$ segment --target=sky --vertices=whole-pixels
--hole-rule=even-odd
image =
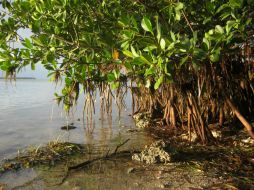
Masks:
[[[28,66],[21,71],[21,72],[17,74],[17,77],[34,77],[38,79],[46,79],[47,77],[48,72],[41,64],[37,63],[35,67],[35,70],[31,70],[31,66]],[[32,32],[30,30],[26,29],[20,29],[19,31],[18,29],[18,34],[24,38],[29,38],[32,34]]]
[[[46,79],[47,77],[48,72],[42,65],[38,63],[35,68],[37,68],[33,71],[30,66],[25,67],[27,68],[22,69],[22,71],[17,74],[17,77],[34,77],[38,79]],[[17,32],[24,38],[29,38],[32,34],[30,30],[26,29],[21,29]],[[4,10],[3,9],[1,5],[0,6],[0,12]],[[0,71],[0,78],[3,74],[4,73]],[[20,46],[20,44],[15,44],[16,47]]]

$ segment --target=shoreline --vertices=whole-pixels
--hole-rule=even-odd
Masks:
[[[1,175],[6,175],[12,172],[15,177],[19,173],[20,177],[25,176],[27,169],[32,169],[35,171],[40,171],[35,179],[26,179],[30,182],[19,185],[23,188],[27,188],[38,183],[41,176],[45,177],[50,176],[54,181],[53,186],[62,189],[72,189],[76,187],[79,189],[96,189],[96,184],[105,185],[111,189],[124,189],[128,187],[131,189],[163,189],[216,188],[225,188],[229,187],[241,189],[252,189],[254,186],[254,172],[250,169],[254,167],[254,145],[246,147],[239,144],[233,145],[229,143],[223,146],[217,145],[210,145],[204,146],[200,144],[189,144],[185,141],[170,144],[170,139],[167,143],[168,149],[171,157],[171,161],[165,164],[161,163],[147,164],[133,160],[131,158],[134,152],[129,154],[122,154],[122,149],[111,157],[109,153],[96,153],[96,149],[91,149],[93,152],[87,152],[87,148],[83,149],[79,144],[65,144],[68,146],[63,146],[63,144],[51,144],[50,148],[54,147],[58,149],[49,149],[51,154],[62,150],[66,150],[65,147],[72,147],[73,152],[70,150],[69,154],[63,154],[60,158],[58,153],[53,161],[49,159],[44,162],[39,161],[27,167],[25,166],[13,169],[0,174],[0,188],[1,186]],[[26,155],[30,160],[37,161],[32,156],[36,155],[40,157],[46,156],[47,152],[42,153],[45,147],[41,147],[38,149],[35,148],[31,153],[32,157]],[[71,168],[76,165],[80,166],[80,163],[85,163],[84,167],[72,170],[66,173],[66,168]],[[99,155],[106,156],[102,159],[93,158]],[[115,185],[115,180],[111,181],[112,178],[116,178],[120,181]],[[42,173],[39,168],[49,168]],[[100,182],[95,179],[98,178],[106,178]],[[27,163],[20,154],[19,159],[23,159],[23,163]],[[145,130],[139,130],[131,133],[138,133]],[[17,163],[17,160],[12,160],[12,162]],[[145,135],[153,135],[150,132]],[[240,139],[234,139],[235,143]],[[90,183],[83,183],[88,180]],[[56,169],[60,171],[55,173]],[[60,151],[63,153],[66,151]]]
[[[19,79],[20,80],[36,80],[36,78],[34,77],[15,77],[15,80]],[[0,80],[10,80],[10,78],[0,77]]]

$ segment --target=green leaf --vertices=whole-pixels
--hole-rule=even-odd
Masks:
[[[136,65],[140,65],[139,66],[144,64],[144,61],[139,57],[135,57],[132,62],[132,64]]]
[[[172,40],[175,41],[176,41],[176,37],[174,33],[171,31],[170,30],[170,35]]]
[[[164,77],[163,75],[161,76],[160,76],[158,80],[156,82],[154,86],[154,89],[157,90],[159,88],[163,81]]]
[[[157,37],[156,35],[158,42],[161,38],[161,25],[160,25],[158,20],[158,16],[154,17],[156,18],[156,23]]]
[[[175,19],[176,21],[180,21],[181,19],[181,12],[177,10],[176,9],[175,15]]]
[[[33,38],[33,42],[37,45],[41,46],[45,46],[44,45],[39,38]]]
[[[116,80],[115,75],[114,73],[108,73],[107,76],[107,82],[112,82]]]
[[[142,28],[146,31],[153,33],[152,29],[152,25],[150,20],[146,17],[143,17],[141,24]]]
[[[241,8],[242,4],[243,4],[243,0],[229,0],[229,5],[230,3],[231,7],[236,8]]]
[[[249,5],[253,5],[254,4],[254,0],[247,0],[247,2]]]
[[[223,27],[219,26],[221,25],[216,25],[215,28],[215,30],[217,33],[224,34],[224,30]]]
[[[29,39],[27,38],[25,38],[25,41],[21,44],[23,45],[29,49],[32,49],[33,47],[33,46]]]
[[[35,70],[35,63],[31,63],[31,70]]]
[[[47,61],[50,63],[52,63],[55,59],[55,57],[53,53],[49,52],[48,52],[46,56]]]
[[[6,8],[10,9],[11,7],[11,5],[9,1],[5,0],[3,0],[2,5],[4,9]]]
[[[123,16],[122,14],[118,21],[118,23],[121,27],[125,27],[128,26],[129,22],[129,20],[128,16],[124,14]]]
[[[49,64],[45,64],[44,67],[46,70],[54,70],[54,67]],[[54,73],[54,72],[53,71],[53,73]]]
[[[115,90],[119,87],[120,83],[118,82],[115,82],[111,83],[111,86],[112,90]]]
[[[193,52],[193,58],[197,60],[202,60],[206,58],[207,56],[207,52],[202,49],[198,48],[195,48]]]
[[[148,52],[153,51],[151,50],[157,49],[157,46],[153,45],[149,46],[147,46],[147,47],[143,49],[143,51]]]
[[[215,4],[209,1],[206,2],[206,7],[209,12],[213,14],[215,9]]]
[[[237,23],[233,20],[229,20],[228,22],[227,20],[226,29],[226,33],[229,34],[229,33],[233,26],[234,27]]]
[[[151,65],[149,69],[146,69],[145,76],[147,76],[151,75],[155,73],[155,69],[153,65]]]
[[[151,65],[151,62],[147,60],[144,56],[140,56],[140,59],[145,63],[149,65]]]
[[[113,70],[113,72],[115,79],[118,79],[120,77],[120,73],[119,70]]]
[[[133,52],[131,52],[128,50],[123,50],[123,52],[122,50],[123,54],[127,56],[128,57],[134,58],[132,57],[134,57],[132,53]]]
[[[220,58],[220,52],[221,48],[218,48],[216,49],[211,52],[210,59],[212,62],[218,62]]]
[[[72,80],[70,78],[66,77],[65,80],[65,82],[66,86],[70,86],[72,84]]]
[[[178,2],[177,4],[176,2],[175,10],[179,11],[179,10],[183,9],[184,5],[182,2]]]
[[[181,59],[180,66],[181,66],[187,61],[189,56],[188,55],[186,56],[185,57]]]
[[[219,7],[218,8],[216,12],[216,14],[221,12],[225,10],[223,9],[227,9],[229,6],[227,2],[226,4],[224,4]]]
[[[162,38],[160,41],[160,46],[162,50],[165,50],[166,44],[165,40]]]
[[[203,41],[206,46],[207,50],[211,49],[210,48],[210,42],[207,38],[203,38]]]
[[[32,32],[36,33],[40,32],[41,22],[40,20],[35,20],[32,24]]]
[[[8,54],[2,54],[0,50],[0,62],[4,62],[9,60],[9,58]]]
[[[132,69],[132,65],[128,62],[124,62],[125,67],[129,70],[131,70]]]
[[[126,49],[130,48],[129,47],[129,40],[126,41],[121,44],[121,48]]]
[[[139,57],[139,56],[133,46],[131,46],[131,51],[133,56],[135,57]]]
[[[187,51],[188,50],[182,48],[178,50],[181,52],[186,53]]]

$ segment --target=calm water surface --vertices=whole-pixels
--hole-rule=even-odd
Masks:
[[[81,97],[77,107],[74,109],[71,117],[67,118],[61,106],[59,108],[54,101],[54,92],[60,91],[60,87],[56,88],[55,84],[51,83],[46,80],[19,80],[14,83],[7,82],[3,80],[0,80],[0,160],[7,157],[15,155],[18,150],[22,150],[27,147],[32,145],[37,146],[42,145],[51,140],[62,139],[60,140],[81,143],[99,143],[103,144],[108,143],[116,139],[121,137],[121,133],[125,130],[123,126],[131,127],[134,126],[133,120],[127,115],[131,113],[129,106],[121,113],[121,117],[119,119],[117,108],[113,109],[112,119],[107,119],[101,120],[99,110],[99,101],[96,102],[96,113],[94,117],[94,124],[95,128],[92,134],[88,133],[86,124],[82,122],[82,110],[83,102]],[[68,122],[73,122],[77,129],[67,132],[60,129],[63,126]],[[129,97],[127,97],[127,102],[130,102]]]

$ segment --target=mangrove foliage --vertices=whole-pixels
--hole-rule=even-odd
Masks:
[[[209,123],[218,123],[220,127],[226,122],[232,122],[237,118],[243,125],[250,136],[254,138],[253,130],[250,123],[254,115],[254,61],[253,57],[254,21],[254,0],[248,0],[159,0],[155,1],[149,0],[18,0],[12,1],[1,0],[2,7],[0,15],[0,69],[6,72],[6,77],[15,78],[16,73],[29,65],[34,70],[37,64],[42,64],[49,72],[49,76],[56,82],[63,80],[64,84],[61,94],[55,94],[57,101],[63,103],[67,111],[75,105],[80,93],[85,93],[84,110],[87,118],[91,118],[94,110],[94,99],[96,93],[100,93],[101,101],[101,111],[111,113],[112,98],[116,98],[117,105],[121,106],[127,90],[132,92],[133,113],[138,112],[150,113],[151,117],[159,119],[158,125],[170,127],[196,133],[203,144],[213,140],[213,136],[208,127]],[[27,38],[21,35],[20,30],[31,30],[31,36]]]

